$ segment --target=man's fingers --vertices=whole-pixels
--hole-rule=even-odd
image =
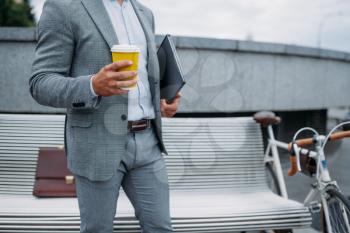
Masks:
[[[167,111],[177,111],[177,105],[174,104],[170,105],[164,106],[164,110]]]
[[[163,111],[162,114],[162,116],[167,117],[171,117],[175,115],[176,113],[176,111]]]
[[[118,81],[121,80],[135,77],[137,74],[137,72],[135,71],[123,71],[119,72],[108,72],[107,77],[114,80]]]
[[[115,89],[119,88],[123,88],[135,85],[137,82],[137,80],[127,80],[123,81],[110,81],[108,84],[109,87],[111,88],[115,88]]]
[[[177,105],[178,107],[180,101],[180,97],[176,97],[171,103],[168,103],[165,99],[161,99],[161,103],[164,107],[168,108],[169,107],[176,107],[177,109]]]
[[[180,101],[181,96],[177,97],[176,97],[173,102],[172,104],[178,105]]]
[[[174,99],[180,99],[182,95],[180,92],[178,92],[175,97]]]
[[[106,69],[104,70],[111,71],[118,71],[119,69],[131,66],[133,64],[132,61],[124,60],[122,61],[114,62],[104,67]]]
[[[170,105],[174,105],[178,106],[180,102],[181,96],[182,95],[178,94],[177,95],[174,99],[172,103],[170,103]]]
[[[111,95],[123,95],[128,93],[129,92],[128,90],[124,90],[115,88],[109,88],[109,93],[110,91]]]
[[[180,101],[181,97],[182,96],[180,92],[179,91],[171,102],[166,101],[168,100],[162,99],[161,100],[161,104],[166,105],[178,105]]]
[[[175,110],[165,110],[165,113],[169,114],[167,115],[172,115],[176,114],[177,111]]]
[[[137,82],[137,80],[129,80],[127,81],[116,81],[116,87],[119,88],[123,88],[132,86],[136,84]]]
[[[162,108],[163,106],[164,111],[177,111],[178,104],[177,102],[179,101],[176,101],[171,104],[167,104],[166,101],[167,100],[162,99],[161,102]]]

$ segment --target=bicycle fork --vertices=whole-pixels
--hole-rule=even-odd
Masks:
[[[327,233],[333,233],[332,229],[330,224],[331,224],[329,216],[329,210],[327,204],[325,193],[324,191],[326,187],[322,184],[312,184],[312,189],[309,193],[304,201],[304,205],[308,207],[309,208],[311,213],[314,214],[318,212],[320,212],[320,216],[322,216],[321,214],[321,210],[323,211],[326,222],[327,229]],[[322,209],[321,207],[322,204]]]

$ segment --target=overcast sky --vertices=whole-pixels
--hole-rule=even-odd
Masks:
[[[207,0],[139,0],[153,10],[156,20],[156,32],[159,34],[166,34],[217,38],[240,39],[244,40],[248,38],[258,41],[283,43],[317,47],[319,38],[323,48],[327,48],[350,52],[350,0],[217,0],[213,1]],[[41,11],[44,0],[31,0],[37,17],[40,16]]]

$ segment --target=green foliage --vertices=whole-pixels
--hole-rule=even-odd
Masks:
[[[32,9],[29,3],[29,0],[24,0],[18,3],[14,0],[0,0],[0,26],[11,26],[30,27],[35,25],[35,22],[34,17],[32,13]]]

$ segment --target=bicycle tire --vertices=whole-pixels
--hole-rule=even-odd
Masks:
[[[327,193],[328,197],[326,200],[329,212],[329,215],[331,226],[333,233],[349,233],[350,231],[350,203],[348,199],[341,193],[340,193],[336,187],[331,187],[326,190],[326,195]],[[323,233],[328,233],[327,225],[324,214],[324,207],[322,207],[321,216],[321,229]],[[345,213],[346,217],[345,217],[341,211],[341,206],[345,207],[344,208]]]
[[[275,193],[280,196],[282,195],[278,180],[275,171],[274,171],[271,163],[266,163],[265,165],[267,181],[269,188]]]

